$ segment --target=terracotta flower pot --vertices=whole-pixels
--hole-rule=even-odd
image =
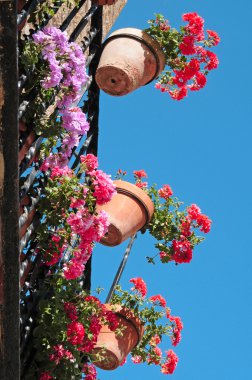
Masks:
[[[102,5],[102,6],[105,5],[111,5],[115,4],[118,0],[93,0],[91,1],[95,4]]]
[[[115,332],[111,331],[106,325],[103,326],[98,336],[97,344],[92,352],[96,354],[98,353],[103,355],[104,359],[93,362],[96,366],[105,370],[113,370],[117,368],[124,360],[131,351],[140,341],[142,337],[144,332],[144,328],[140,320],[132,315],[131,311],[118,305],[111,306],[110,304],[106,304],[107,309],[115,311],[118,319],[119,325],[125,327],[122,336],[116,336]]]
[[[120,29],[112,33],[105,42],[104,47],[96,73],[96,82],[101,89],[110,95],[119,96],[125,95],[150,82],[156,78],[164,68],[165,64],[165,57],[158,43],[146,33],[141,30],[133,28]]]
[[[107,204],[100,206],[97,205],[97,211],[102,210],[106,211],[109,215],[109,221],[110,223],[108,233],[101,239],[101,243],[108,246],[115,246],[120,244],[139,230],[144,229],[150,221],[154,212],[154,205],[149,196],[145,192],[135,185],[125,181],[118,180],[113,182],[115,183],[117,192]]]

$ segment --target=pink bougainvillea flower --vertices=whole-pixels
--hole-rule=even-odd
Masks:
[[[109,175],[100,170],[99,170],[94,171],[89,173],[94,177],[93,182],[94,188],[94,192],[93,194],[96,199],[96,201],[98,205],[102,205],[110,201],[112,197],[116,192],[116,187]]]
[[[85,156],[80,156],[80,159],[81,163],[85,164],[87,172],[92,171],[96,169],[97,169],[98,165],[98,161],[97,157],[92,154],[88,154]]]
[[[137,291],[143,296],[141,297],[145,297],[147,293],[147,288],[146,284],[142,278],[138,277],[136,278],[134,278],[130,279],[130,282],[134,284],[134,287],[132,289],[134,292],[135,290]]]

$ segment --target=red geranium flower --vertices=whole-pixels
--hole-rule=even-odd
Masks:
[[[147,289],[146,284],[143,280],[142,278],[138,277],[136,278],[134,278],[130,279],[130,283],[131,281],[134,285],[134,289],[133,287],[132,290],[137,290],[135,291],[141,292],[139,293],[143,296],[141,297],[145,297],[147,293]]]

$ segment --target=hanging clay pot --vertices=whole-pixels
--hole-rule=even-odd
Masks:
[[[102,90],[111,95],[118,96],[126,95],[139,87],[149,83],[156,78],[157,78],[164,68],[165,64],[165,56],[158,43],[144,31],[133,28],[120,29],[112,33],[104,43],[104,47],[96,73],[95,78],[98,85]]]
[[[93,3],[101,6],[106,5],[111,5],[115,4],[118,0],[92,0]]]
[[[139,230],[144,230],[150,221],[154,212],[154,205],[149,196],[141,189],[135,185],[125,181],[119,180],[114,181],[117,193],[112,197],[111,201],[101,206],[97,205],[97,211],[102,210],[106,211],[109,215],[109,221],[110,223],[108,233],[101,239],[101,243],[108,246],[114,246],[118,245],[134,234]]]
[[[124,308],[119,305],[115,305],[105,304],[106,308],[115,312],[120,326],[124,327],[123,331],[122,336],[116,336],[115,332],[111,331],[107,325],[102,326],[100,333],[99,333],[96,345],[92,353],[97,354],[97,353],[102,355],[104,359],[93,361],[94,364],[98,367],[105,370],[113,370],[117,368],[125,359],[135,346],[139,343],[142,338],[144,332],[144,328],[139,318],[134,317],[130,310]]]

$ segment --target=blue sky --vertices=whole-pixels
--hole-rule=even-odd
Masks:
[[[113,29],[131,26],[139,28],[146,28],[146,21],[155,13],[163,13],[175,27],[181,23],[181,14],[196,10],[205,20],[206,28],[216,30],[221,38],[221,43],[216,49],[220,62],[219,68],[209,74],[207,86],[198,93],[191,93],[184,101],[176,102],[154,89],[153,83],[123,97],[112,97],[102,93],[100,104],[99,167],[108,173],[114,174],[120,168],[130,173],[137,169],[145,169],[149,176],[148,181],[161,186],[166,183],[170,184],[174,192],[186,205],[196,202],[213,221],[212,231],[201,245],[195,248],[192,263],[178,266],[171,264],[147,264],[145,257],[155,254],[152,237],[139,234],[132,251],[121,282],[122,286],[127,287],[129,278],[140,276],[146,280],[150,295],[160,293],[165,297],[174,314],[182,317],[184,324],[182,341],[176,349],[180,361],[172,379],[177,380],[234,380],[251,378],[252,300],[251,282],[252,258],[250,244],[252,211],[251,202],[251,143],[252,139],[251,124],[251,54],[250,27],[252,6],[250,0],[243,0],[233,3],[227,0],[206,2],[191,0],[184,1],[172,0],[129,0]],[[96,245],[93,256],[92,283],[93,289],[99,285],[105,288],[105,298],[126,247],[125,243],[115,249]],[[100,379],[160,379],[164,377],[156,366],[132,365],[128,359],[128,364],[114,371],[98,371]]]

